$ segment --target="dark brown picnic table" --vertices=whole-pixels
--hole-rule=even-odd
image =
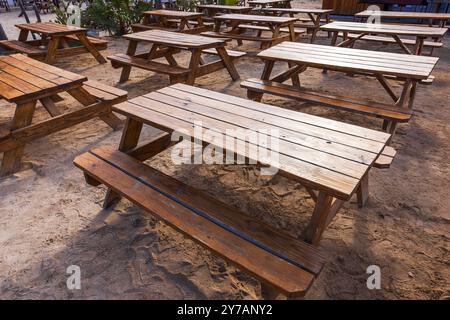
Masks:
[[[74,164],[84,171],[87,182],[94,186],[104,184],[109,188],[103,206],[108,207],[123,196],[195,241],[261,280],[266,288],[293,298],[303,296],[319,274],[325,261],[317,247],[324,232],[341,206],[355,194],[361,206],[368,198],[368,175],[377,158],[382,154],[389,139],[389,134],[282,108],[183,84],[176,84],[136,98],[116,106],[113,110],[128,117],[118,151],[108,147],[98,147],[76,158]],[[264,223],[261,218],[254,217],[215,199],[205,192],[162,173],[143,162],[171,147],[171,155],[178,154],[177,143],[186,143],[191,151],[192,141],[204,152],[212,147],[217,148],[213,153],[221,158],[225,153],[232,163],[227,165],[251,163],[274,169],[270,174],[278,174],[302,184],[308,192],[315,206],[306,228],[294,237],[279,229]],[[140,138],[143,126],[150,126],[164,131],[148,140]],[[248,139],[255,134],[260,134],[258,139]],[[192,159],[189,150],[186,159]]]
[[[52,64],[57,56],[67,56],[76,55],[81,53],[88,52],[100,63],[106,63],[106,61],[99,51],[107,48],[107,42],[103,40],[92,38],[87,36],[87,29],[73,26],[69,26],[52,22],[37,22],[39,23],[19,24],[15,26],[21,30],[17,41],[11,40],[6,40],[0,41],[0,45],[18,52],[26,54],[32,57],[41,58],[48,64]],[[41,40],[27,40],[30,33],[40,34]],[[80,44],[76,46],[71,46],[70,43],[75,41]]]
[[[274,7],[287,8],[291,8],[291,1],[293,0],[250,0],[246,2],[248,3],[247,4],[253,7],[261,7],[259,8]]]
[[[246,53],[233,51],[229,51],[225,49],[226,41],[222,39],[214,39],[207,37],[196,35],[159,30],[149,30],[123,36],[129,40],[129,46],[126,54],[117,54],[108,57],[112,62],[113,67],[118,68],[122,68],[120,82],[128,81],[132,66],[155,72],[169,75],[171,83],[182,82],[193,84],[196,78],[216,71],[225,67],[233,80],[239,79],[239,75],[233,63],[234,59],[241,57]],[[173,56],[181,50],[191,51],[191,58],[188,67],[181,67]],[[150,51],[144,53],[136,54],[138,43],[148,43],[152,44]],[[202,54],[218,55],[220,59],[212,62],[202,63]],[[169,64],[153,61],[161,57],[165,58]]]
[[[127,96],[125,91],[107,86],[94,81],[90,81],[84,76],[72,73],[38,61],[20,54],[14,54],[9,56],[0,56],[0,98],[15,104],[16,108],[11,122],[0,124],[0,152],[4,153],[0,170],[0,178],[9,175],[19,170],[26,143],[96,117],[100,118],[113,128],[117,129],[121,123],[120,119],[113,115],[111,109],[112,104],[125,101]],[[85,107],[63,114],[55,103],[63,99],[57,94],[67,92]],[[32,123],[34,112],[38,101],[46,108],[51,118],[38,123]]]

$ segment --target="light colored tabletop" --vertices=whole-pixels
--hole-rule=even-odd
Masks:
[[[88,29],[65,25],[57,23],[51,22],[38,22],[40,23],[18,24],[17,23],[16,27],[22,30],[26,30],[37,33],[42,34],[54,36],[63,35],[67,35],[79,33],[86,33]]]
[[[284,42],[260,52],[257,56],[263,59],[278,61],[286,61],[308,66],[352,73],[362,73],[388,75],[410,79],[427,79],[430,75],[438,61],[437,57],[420,56],[364,50],[312,44],[292,42]]]
[[[300,182],[314,189],[323,191],[342,200],[349,200],[363,178],[385,146],[390,136],[386,133],[261,103],[183,84],[176,84],[128,101],[113,107],[114,111],[168,132],[178,131],[188,136],[201,139],[205,143],[217,145],[217,138],[210,135],[195,136],[195,131],[212,130],[226,141],[235,141],[239,148],[230,151],[277,169],[280,174]],[[260,157],[248,151],[259,147],[259,154],[277,153],[278,157]],[[257,134],[258,130],[265,130],[259,141],[253,141],[247,137],[247,133]],[[278,148],[263,141],[272,138],[278,140]]]
[[[379,24],[368,23],[358,22],[351,22],[335,21],[324,25],[319,28],[325,31],[339,31],[367,33],[384,34],[388,34],[405,35],[425,37],[440,37],[444,36],[447,31],[447,28],[441,28],[421,26],[415,26],[396,24],[389,24],[385,23]]]
[[[301,13],[321,14],[322,14],[334,12],[333,11],[332,9],[324,9],[304,8],[264,8],[260,10],[263,11],[271,12],[288,13],[294,13],[292,14]]]
[[[190,48],[206,48],[215,47],[219,46],[226,45],[226,41],[222,39],[214,38],[210,37],[206,37],[198,35],[181,33],[154,29],[156,30],[151,30],[140,32],[124,35],[123,37],[129,40],[149,42],[173,47]]]
[[[289,17],[280,17],[261,15],[255,15],[233,14],[222,14],[224,15],[216,16],[213,18],[216,20],[234,20],[246,22],[258,22],[263,23],[282,24],[294,22],[298,20],[297,18]]]
[[[174,10],[170,10],[158,9],[160,10],[155,10],[145,11],[144,14],[146,15],[163,16],[177,18],[193,18],[198,17],[203,15],[203,13],[197,12],[178,11]]]
[[[360,17],[369,17],[376,14],[383,18],[406,18],[429,19],[446,20],[450,19],[450,13],[441,13],[421,12],[387,11],[379,11],[365,10],[354,15]]]
[[[10,102],[21,102],[33,100],[55,94],[55,92],[61,92],[68,88],[72,88],[88,80],[85,76],[78,75],[27,57],[21,54],[15,54],[7,56],[0,56],[0,97]]]

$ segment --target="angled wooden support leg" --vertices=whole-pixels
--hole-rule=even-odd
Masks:
[[[358,206],[361,207],[365,206],[369,197],[369,180],[368,173],[366,173],[366,175],[362,178],[357,190],[357,198]]]
[[[234,65],[225,48],[223,47],[217,47],[216,49],[227,70],[231,77],[234,81],[238,80],[240,78],[239,74]]]
[[[89,106],[94,104],[98,102],[97,98],[93,97],[89,92],[82,87],[78,87],[80,88],[71,89],[67,91],[67,92],[84,106]],[[116,116],[112,113],[111,109],[111,105],[105,103],[103,107],[110,110],[99,116],[99,117],[114,130],[118,129],[122,126],[123,122]]]
[[[5,151],[3,157],[0,169],[0,177],[4,177],[14,173],[20,169],[21,163],[21,159],[24,153],[25,145],[19,145],[18,147]],[[27,126],[31,124],[35,109],[36,105],[36,101],[32,101],[24,103],[17,104],[14,116],[10,127],[11,131],[13,131]]]
[[[265,64],[261,77],[262,80],[269,80],[274,66],[274,61],[267,60],[269,61],[265,61]],[[247,97],[252,100],[260,102],[263,96],[263,93],[259,93],[248,90],[247,93]]]
[[[50,97],[44,97],[46,98],[42,98],[39,100],[50,115],[53,117],[57,116],[62,114],[59,110],[55,104],[54,100]]]
[[[131,150],[137,146],[143,125],[142,122],[129,118],[125,121],[125,125],[119,147],[119,150],[125,152]],[[111,189],[108,189],[105,198],[103,205],[104,208],[110,207],[114,203],[120,200],[121,196],[115,192]]]

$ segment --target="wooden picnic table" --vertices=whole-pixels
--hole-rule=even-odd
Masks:
[[[142,25],[135,24],[133,30],[139,31],[140,30],[159,29],[163,29],[171,31],[176,31],[186,33],[199,33],[207,30],[208,26],[204,24],[203,17],[203,13],[161,9],[145,11]]]
[[[417,12],[395,11],[379,11],[365,10],[354,15],[363,20],[361,21],[366,21],[369,17],[373,16],[377,16],[382,19],[416,19],[420,21],[423,20],[429,20],[429,26],[433,26],[434,21],[437,21],[439,27],[445,27],[447,22],[450,18],[450,13],[444,13],[422,12]]]
[[[262,281],[264,298],[273,299],[280,293],[290,298],[303,297],[323,267],[325,259],[317,247],[324,231],[343,204],[356,193],[359,205],[364,204],[368,196],[368,175],[377,158],[384,152],[389,134],[314,116],[182,84],[177,84],[136,98],[116,106],[114,110],[126,116],[127,120],[118,150],[105,146],[96,148],[76,158],[73,163],[83,170],[88,184],[95,186],[103,184],[109,188],[105,198],[104,207],[109,207],[123,196],[193,240]],[[184,143],[191,151],[191,141],[198,145],[196,155],[211,148],[233,161],[227,165],[250,163],[273,167],[270,174],[279,174],[296,181],[305,187],[315,205],[307,227],[296,238],[214,198],[202,191],[162,173],[143,162],[148,159],[173,146],[172,154],[178,154],[176,143]],[[165,131],[147,140],[139,139],[144,125]],[[261,134],[259,139],[249,139],[254,134]],[[185,159],[191,159],[189,151]]]
[[[213,72],[221,69],[225,67],[233,80],[239,79],[239,75],[234,65],[232,60],[236,59],[245,55],[245,53],[225,49],[226,43],[225,39],[215,39],[197,35],[179,33],[161,30],[149,30],[127,35],[123,37],[129,40],[129,46],[126,54],[116,54],[107,58],[112,61],[112,66],[116,68],[122,68],[120,82],[128,81],[132,67],[137,67],[158,73],[161,73],[169,75],[171,83],[182,82],[193,84],[196,78]],[[191,51],[191,58],[188,67],[183,67],[178,64],[174,56],[179,50]],[[136,54],[138,43],[151,43],[152,46],[149,52]],[[202,63],[202,54],[218,55],[220,59],[212,62]],[[169,64],[152,61],[161,57],[165,58]]]
[[[299,19],[301,24],[296,23],[295,26],[301,27],[312,28],[311,43],[313,43],[320,28],[321,24],[326,23],[330,23],[330,14],[334,11],[330,9],[299,8],[282,8],[272,7],[270,8],[265,8],[261,9],[261,13],[275,14],[279,16],[288,15],[293,18],[297,14],[305,14],[308,16],[308,20],[303,19]]]
[[[287,8],[291,8],[291,1],[293,0],[250,0],[246,2],[248,3],[247,4],[253,7],[261,7],[259,8],[274,7]]]
[[[202,35],[214,37],[234,39],[238,40],[238,44],[242,44],[242,40],[257,41],[261,41],[261,48],[266,48],[286,40],[295,41],[300,34],[304,33],[304,30],[298,30],[294,27],[294,23],[298,20],[297,18],[256,15],[232,14],[222,14],[214,17],[215,23],[215,27],[214,32],[204,32]],[[264,37],[260,35],[265,31],[273,33],[270,37]],[[221,31],[222,24],[229,24],[229,30]],[[252,35],[244,34],[247,30],[256,31],[257,35]]]
[[[299,43],[285,42],[261,52],[257,55],[266,63],[260,79],[251,79],[244,82],[242,86],[248,89],[249,98],[260,101],[264,92],[324,106],[358,113],[383,119],[383,129],[394,135],[397,122],[407,122],[410,118],[418,82],[429,78],[439,58],[370,51],[350,48],[345,48]],[[392,103],[380,103],[346,95],[336,96],[301,87],[298,75],[303,72],[309,67],[332,70],[349,74],[357,74],[375,77],[393,101]],[[272,77],[271,75],[275,62],[290,63],[290,69]],[[403,87],[399,95],[395,91],[387,79],[403,82]],[[293,81],[293,85],[281,84],[289,79]]]
[[[31,141],[96,117],[99,117],[114,129],[118,128],[122,122],[111,112],[112,104],[125,101],[127,96],[125,91],[103,85],[94,81],[90,81],[84,76],[72,73],[19,54],[15,54],[7,56],[0,56],[0,98],[17,105],[12,122],[0,125],[0,152],[4,152],[3,158],[0,170],[0,178],[20,170],[22,156],[24,152],[25,144]],[[55,103],[63,99],[57,94],[67,92],[82,104],[84,108],[63,114]],[[45,108],[52,117],[39,123],[32,123],[34,113],[38,100]]]
[[[447,30],[446,28],[438,28],[421,26],[417,26],[393,24],[379,24],[355,22],[335,21],[320,27],[323,30],[333,32],[332,45],[343,47],[346,46],[353,46],[358,39],[364,40],[373,35],[383,34],[393,38],[393,41],[399,45],[405,53],[409,54],[422,55],[425,39],[430,38],[434,39],[436,42],[446,34]],[[402,36],[410,36],[414,38],[413,43],[409,42],[405,39],[399,38]],[[344,40],[337,45],[337,39],[341,32]],[[414,48],[412,51],[407,47],[407,44],[413,44]]]
[[[87,29],[73,26],[69,26],[52,22],[37,22],[39,23],[19,24],[15,26],[20,29],[18,41],[10,40],[6,40],[0,41],[0,45],[21,53],[34,57],[43,57],[46,63],[52,64],[57,56],[66,56],[77,55],[81,53],[88,52],[93,55],[96,60],[100,63],[106,63],[106,61],[99,51],[107,48],[107,42],[103,40],[93,38],[87,36]],[[41,40],[33,40],[27,41],[28,37],[30,33],[38,34],[41,36]],[[76,46],[71,46],[70,43],[74,41],[78,42]]]

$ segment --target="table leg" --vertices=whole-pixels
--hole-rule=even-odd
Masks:
[[[369,197],[369,177],[367,172],[364,177],[361,179],[360,184],[357,189],[357,198],[358,206],[361,207],[365,206]]]
[[[102,64],[107,62],[106,60],[100,53],[97,49],[89,40],[84,33],[80,33],[75,35],[77,36],[77,37],[85,48],[93,55],[98,62]]]
[[[59,37],[51,37],[51,38],[48,44],[47,53],[45,60],[45,61],[47,64],[51,64],[53,63],[56,56],[56,50],[58,49],[59,41]]]
[[[272,72],[275,61],[266,60],[265,64],[261,77],[262,80],[269,80]],[[247,91],[247,97],[252,100],[260,102],[263,96],[263,93],[255,92],[248,90]]]
[[[120,151],[125,152],[131,150],[137,146],[142,129],[143,123],[138,121],[131,118],[127,118],[120,143],[119,148]],[[121,198],[119,194],[108,188],[103,205],[104,209],[108,207],[115,201]]]
[[[68,93],[78,101],[85,106],[88,106],[96,103],[97,99],[89,94],[84,88],[81,87],[77,88],[68,90]],[[108,114],[101,115],[100,118],[102,120],[107,124],[114,130],[117,130],[122,125],[122,121],[110,111]]]
[[[310,43],[314,43],[316,36],[317,33],[320,27],[320,22],[321,16],[319,13],[315,19],[314,16],[312,13],[308,13],[309,18],[310,18],[314,25],[314,27],[313,31],[311,35]]]
[[[186,84],[190,85],[194,84],[197,72],[197,71],[199,67],[201,56],[201,50],[199,49],[193,49],[192,51],[191,58],[189,66],[190,72],[186,81]]]
[[[58,108],[57,107],[55,103],[52,99],[51,97],[45,97],[38,100],[42,103],[42,104],[44,107],[52,117],[58,116],[62,114]]]
[[[392,36],[400,47],[405,51],[405,53],[412,55],[413,54],[409,49],[402,41],[399,37],[398,35],[394,34]],[[417,38],[417,40],[418,41],[419,38]],[[416,41],[416,45],[417,43]]]
[[[126,82],[129,78],[131,70],[131,66],[124,66],[122,69],[122,70],[119,82],[121,83]],[[138,42],[134,40],[130,40],[126,55],[133,56],[135,55],[138,43]]]
[[[4,152],[3,159],[1,164],[0,173],[0,177],[3,177],[12,174],[20,169],[21,161],[24,151],[26,145],[22,145],[18,147]],[[11,127],[11,131],[25,127],[31,124],[35,109],[36,105],[36,101],[32,101],[25,103],[17,104],[14,116],[12,122]]]
[[[310,221],[308,225],[302,234],[302,238],[307,242],[315,246],[319,244],[322,235],[326,228],[338,211],[341,206],[343,201],[336,199],[329,195],[321,191],[320,191],[317,197],[317,201]]]
[[[223,47],[217,47],[216,49],[227,70],[231,77],[234,81],[238,80],[240,78],[239,74],[234,65],[225,48]]]

